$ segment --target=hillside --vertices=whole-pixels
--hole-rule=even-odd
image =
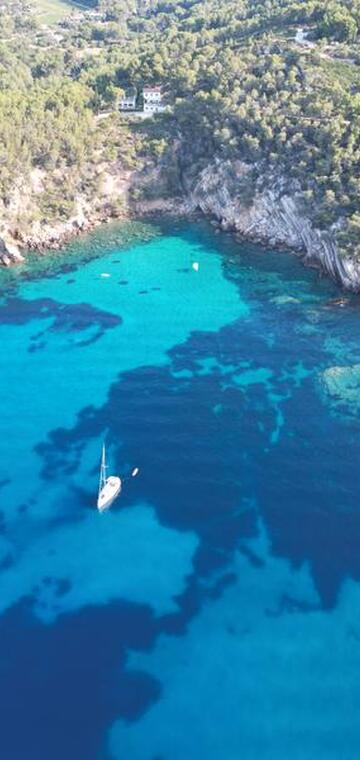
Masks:
[[[360,141],[360,60],[358,38],[360,23],[360,0],[322,2],[318,0],[223,0],[220,9],[217,0],[198,2],[171,0],[101,0],[97,8],[81,14],[78,10],[52,29],[41,25],[35,13],[20,1],[11,3],[2,27],[0,45],[0,183],[2,227],[25,242],[31,230],[70,218],[80,212],[84,215],[97,205],[100,214],[118,213],[131,199],[181,196],[211,212],[211,205],[201,204],[204,171],[214,184],[220,166],[226,169],[227,199],[248,210],[264,193],[271,192],[275,207],[282,197],[296,197],[296,213],[319,231],[330,235],[340,259],[351,261],[353,271],[360,259],[359,157]],[[127,87],[161,83],[172,110],[143,121],[123,117],[116,109],[117,100]]]

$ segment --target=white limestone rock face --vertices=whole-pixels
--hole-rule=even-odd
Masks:
[[[202,171],[189,193],[188,210],[192,211],[199,209],[208,215],[213,215],[218,221],[222,229],[231,229],[254,242],[267,243],[273,247],[286,246],[302,254],[305,263],[319,267],[348,290],[355,292],[360,291],[360,264],[349,258],[341,256],[336,243],[336,225],[325,232],[315,228],[303,212],[299,190],[295,182],[289,192],[289,184],[282,179],[274,178],[272,189],[257,189],[252,199],[248,202],[242,198],[242,187],[247,174],[251,171],[252,166],[238,161],[233,163],[216,161]]]
[[[128,194],[133,172],[123,168],[118,161],[87,165],[88,176],[96,179],[97,185],[96,194],[92,189],[78,190],[72,211],[67,218],[44,218],[41,209],[41,200],[45,193],[51,192],[54,184],[59,187],[64,179],[64,171],[59,169],[50,173],[37,169],[32,170],[26,180],[22,177],[14,177],[8,195],[6,203],[0,198],[0,249],[0,265],[8,266],[23,259],[15,241],[23,251],[31,249],[42,251],[61,248],[68,241],[83,231],[87,231],[107,220],[121,215],[128,204]]]
[[[23,257],[19,249],[16,244],[10,241],[3,237],[0,237],[0,264],[5,266],[9,266],[14,263],[18,263],[23,261]]]

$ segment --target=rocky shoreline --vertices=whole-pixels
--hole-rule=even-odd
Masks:
[[[189,196],[187,207],[189,211],[199,209],[207,216],[211,215],[217,220],[221,229],[233,231],[246,240],[277,249],[291,250],[301,256],[304,264],[321,270],[347,291],[355,293],[360,292],[360,265],[349,257],[342,257],[336,242],[336,233],[341,225],[341,221],[326,231],[316,229],[304,212],[299,189],[294,183],[291,189],[284,179],[274,177],[271,189],[256,190],[250,202],[244,202],[238,192],[239,187],[251,168],[248,164],[215,161],[212,165],[203,170]]]
[[[307,266],[315,267],[329,276],[346,290],[355,293],[360,292],[360,265],[349,258],[342,257],[336,245],[336,226],[326,232],[316,229],[303,211],[299,192],[295,186],[291,192],[280,179],[275,180],[271,189],[256,191],[251,200],[244,202],[238,190],[251,167],[240,162],[231,163],[216,161],[205,168],[192,185],[187,187],[185,180],[182,196],[169,198],[158,197],[151,200],[133,201],[129,192],[132,178],[126,176],[126,187],[121,176],[112,189],[114,196],[108,195],[100,206],[79,201],[77,214],[65,221],[56,224],[36,223],[29,232],[20,237],[12,234],[8,228],[5,235],[0,232],[0,264],[7,266],[23,261],[26,250],[35,250],[42,252],[60,249],[73,238],[100,225],[114,220],[162,214],[191,217],[200,212],[212,220],[217,229],[234,232],[241,239],[283,250],[290,250],[298,254]]]
[[[27,251],[36,251],[45,254],[53,250],[61,250],[76,237],[89,232],[104,224],[114,221],[135,218],[139,216],[151,216],[161,214],[169,214],[183,215],[187,214],[182,199],[176,198],[170,200],[161,198],[153,201],[145,202],[138,202],[130,205],[125,209],[116,211],[111,205],[102,209],[101,213],[91,211],[87,216],[83,215],[55,224],[41,224],[20,238],[9,231],[0,236],[0,265],[7,267],[18,264],[25,260]]]

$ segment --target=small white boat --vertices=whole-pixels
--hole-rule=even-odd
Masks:
[[[103,444],[100,474],[99,489],[97,503],[97,507],[100,513],[109,508],[116,497],[120,494],[122,485],[121,478],[114,476],[106,477],[106,471],[107,467],[106,462],[105,444]]]

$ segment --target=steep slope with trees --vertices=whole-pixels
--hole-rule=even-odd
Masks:
[[[0,192],[3,220],[7,218],[28,183],[31,198],[18,217],[17,235],[26,239],[30,227],[71,217],[80,197],[88,211],[96,198],[103,213],[117,212],[125,198],[99,200],[99,189],[107,172],[136,177],[134,195],[149,199],[157,195],[181,196],[211,211],[211,205],[201,201],[204,173],[216,175],[219,165],[233,167],[240,162],[242,170],[227,172],[228,199],[249,209],[269,191],[280,209],[282,198],[295,197],[297,213],[323,235],[330,235],[339,257],[351,261],[352,273],[360,260],[360,61],[358,39],[360,24],[360,0],[237,0],[182,0],[100,0],[96,11],[68,17],[56,31],[43,29],[20,1],[11,4],[0,42]],[[122,118],[115,107],[118,97],[129,85],[142,86],[161,82],[172,111],[145,122]],[[34,192],[34,178],[41,187],[41,192]],[[152,182],[155,166],[160,183]]]

